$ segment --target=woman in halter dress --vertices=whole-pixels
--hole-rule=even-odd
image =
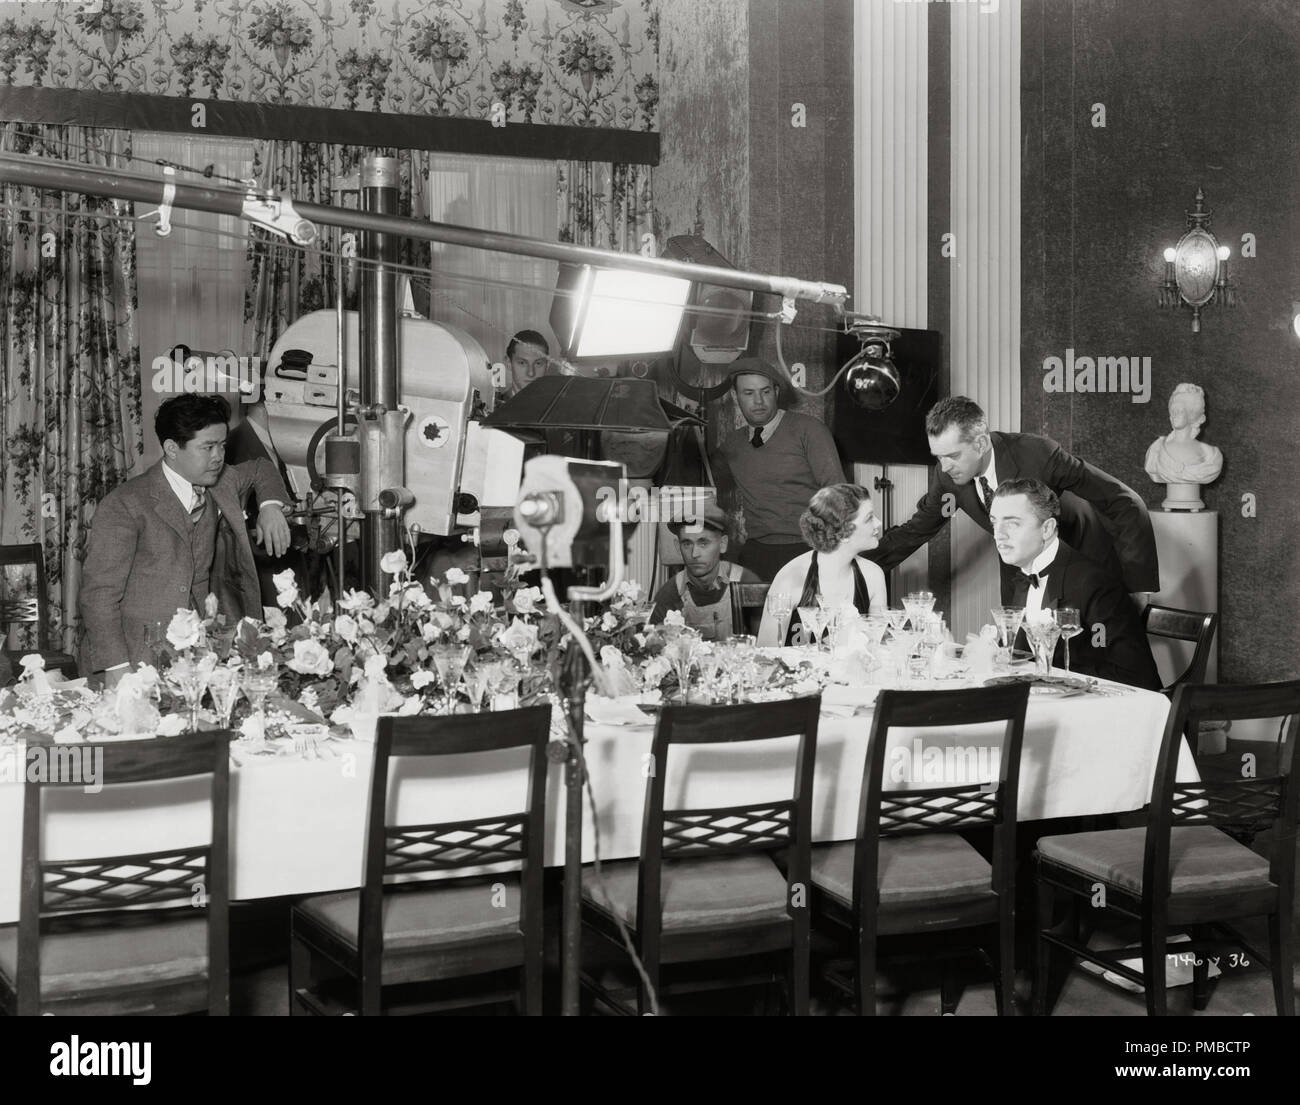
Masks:
[[[816,605],[819,594],[830,608],[851,602],[863,616],[872,611],[883,612],[888,605],[884,572],[877,564],[859,558],[859,554],[877,547],[881,531],[868,490],[855,484],[834,484],[817,491],[800,519],[801,533],[813,550],[792,560],[781,569],[773,580],[768,594],[787,593],[795,600],[785,641],[777,640],[777,620],[768,606],[764,611],[758,638],[758,645],[792,644],[799,621],[797,607]]]

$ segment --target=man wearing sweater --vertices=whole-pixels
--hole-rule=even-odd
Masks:
[[[734,486],[746,538],[737,560],[768,582],[782,566],[808,549],[799,530],[799,519],[813,495],[824,486],[844,482],[844,473],[832,435],[823,422],[780,406],[788,385],[775,367],[756,357],[744,357],[731,364],[731,386],[746,426],[728,434],[712,458],[720,487]]]

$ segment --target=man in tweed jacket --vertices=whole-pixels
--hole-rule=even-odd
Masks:
[[[261,504],[254,536],[274,556],[285,552],[291,535],[282,510],[289,496],[273,466],[265,459],[227,467],[223,459],[230,409],[224,397],[184,394],[163,402],[154,423],[165,457],[147,471],[115,488],[98,504],[92,523],[78,605],[87,634],[87,663],[91,671],[107,670],[110,683],[124,667],[148,658],[147,641],[152,628],[165,627],[179,608],[202,610],[207,593],[215,593],[231,623],[244,615],[260,617],[262,611],[256,566],[241,507],[250,486]]]

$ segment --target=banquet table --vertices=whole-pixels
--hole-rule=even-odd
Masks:
[[[330,891],[360,885],[373,745],[357,739],[328,741],[323,758],[248,755],[236,746],[231,781],[231,897],[237,900]],[[1113,695],[1029,699],[1020,777],[1019,819],[1028,820],[1123,812],[1145,805],[1169,705],[1161,694],[1110,685]],[[93,795],[69,786],[47,794],[45,858],[123,854],[207,839],[211,816],[198,782],[139,784]],[[598,841],[602,860],[637,856],[646,782],[651,770],[652,717],[637,724],[586,724],[586,759],[598,822],[593,826],[590,803],[584,801],[583,861],[592,861]],[[493,809],[522,808],[525,768],[518,752],[498,752],[458,758],[454,770],[432,758],[395,760],[389,800],[398,821],[457,820]],[[783,739],[750,745],[699,745],[676,749],[663,767],[668,805],[740,805],[790,796],[795,739]],[[996,766],[1003,726],[981,725],[931,730],[891,730],[884,773],[886,790],[971,781]],[[842,717],[828,709],[820,720],[813,791],[814,840],[853,840],[872,712],[868,706]],[[0,924],[18,919],[22,786],[0,781]],[[549,765],[545,863],[563,863],[564,813],[562,765]],[[1198,779],[1191,753],[1184,743],[1177,773],[1181,781]],[[129,816],[146,799],[163,804],[148,816]]]

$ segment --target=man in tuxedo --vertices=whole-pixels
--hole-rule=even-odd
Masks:
[[[148,637],[155,627],[166,627],[178,609],[202,610],[208,593],[216,594],[226,617],[261,616],[262,605],[250,539],[244,524],[242,503],[249,488],[255,488],[260,503],[255,538],[275,556],[289,545],[289,529],[283,511],[289,495],[270,463],[262,459],[231,467],[224,464],[229,404],[220,396],[182,394],[160,404],[154,425],[165,456],[160,462],[112,490],[96,507],[82,571],[79,608],[87,634],[87,667],[113,684],[129,664],[149,659]]]
[[[1103,567],[1133,593],[1160,590],[1158,559],[1153,529],[1145,503],[1132,489],[1097,468],[1063,450],[1054,440],[1038,435],[990,432],[984,411],[969,398],[958,396],[942,400],[927,413],[926,429],[932,454],[938,459],[938,472],[911,520],[887,530],[878,548],[864,555],[888,571],[940,532],[958,508],[991,534],[989,503],[1001,482],[1021,478],[1038,479],[1060,497],[1059,534],[1070,545]],[[1002,602],[1009,602],[1015,573],[1004,562],[1002,576]]]
[[[1072,607],[1078,610],[1083,631],[1071,641],[1071,671],[1159,691],[1162,685],[1140,618],[1120,582],[1058,537],[1060,503],[1056,494],[1035,478],[1003,480],[991,499],[990,518],[999,555],[1016,573],[1012,603],[1024,607],[1027,621],[1043,610]],[[1057,642],[1053,665],[1062,667],[1064,642]]]

